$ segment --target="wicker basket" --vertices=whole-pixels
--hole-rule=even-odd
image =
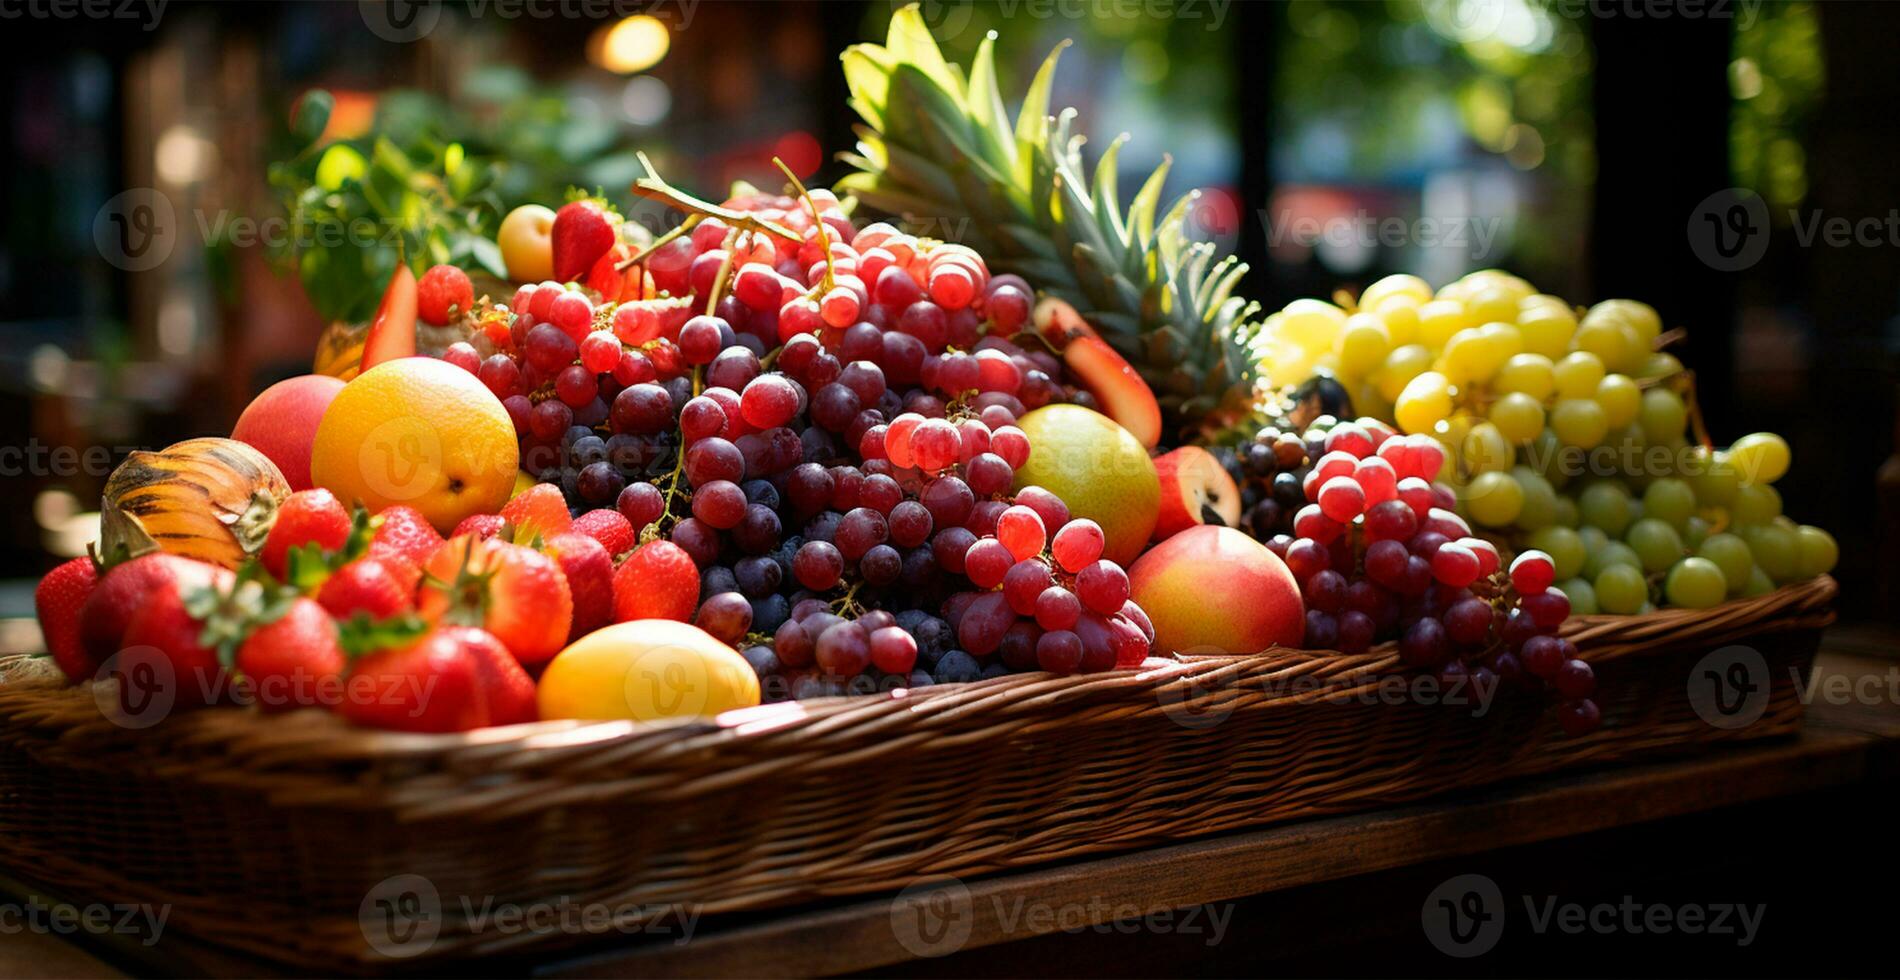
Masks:
[[[170,903],[170,929],[303,968],[364,972],[392,968],[395,956],[455,957],[570,944],[681,904],[705,915],[900,888],[927,874],[971,875],[1177,838],[1410,800],[1509,778],[1797,730],[1804,710],[1798,694],[1837,588],[1827,577],[1711,610],[1581,619],[1566,627],[1598,670],[1605,726],[1585,738],[1563,737],[1548,698],[1502,693],[1485,713],[1397,693],[1404,677],[1390,648],[1352,656],[1273,650],[1079,678],[1034,674],[878,697],[820,700],[735,711],[710,722],[651,725],[551,722],[444,737],[358,731],[319,711],[265,718],[240,710],[200,710],[136,732],[108,723],[83,691],[15,682],[0,688],[0,864],[72,901]],[[512,903],[619,908],[623,918],[545,932],[487,926],[465,912]],[[1696,677],[1721,658],[1744,663],[1758,683],[1739,727],[1690,697]],[[389,889],[434,891],[424,942],[379,931]]]

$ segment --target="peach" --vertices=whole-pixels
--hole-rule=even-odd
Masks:
[[[1241,516],[1241,493],[1235,482],[1216,456],[1207,450],[1196,446],[1185,446],[1155,458],[1155,464],[1161,487],[1161,501],[1153,536],[1157,542],[1194,526],[1206,524],[1237,526]]]
[[[241,414],[231,433],[231,438],[247,443],[260,451],[278,467],[293,491],[313,488],[310,472],[311,447],[321,418],[345,382],[335,377],[314,374],[294,377],[273,384],[257,396]]]
[[[1201,525],[1179,532],[1146,553],[1129,569],[1132,597],[1155,625],[1157,652],[1209,653],[1216,652],[1251,653],[1273,646],[1297,646],[1304,637],[1304,609],[1298,586],[1284,563],[1263,545],[1238,530],[1218,525]]]

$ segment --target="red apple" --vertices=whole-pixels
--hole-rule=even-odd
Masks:
[[[1232,527],[1238,524],[1241,514],[1241,492],[1219,459],[1206,449],[1195,446],[1185,446],[1157,457],[1155,463],[1161,487],[1160,507],[1153,538],[1158,542],[1196,525],[1215,524]]]
[[[384,362],[416,354],[416,326],[418,315],[418,282],[413,272],[405,262],[399,262],[365,337],[360,371],[366,371]]]
[[[293,490],[311,490],[310,463],[311,449],[319,422],[333,399],[345,384],[340,378],[322,375],[302,375],[278,382],[263,391],[242,412],[231,433],[231,438],[247,443],[260,451],[278,467]]]
[[[1305,611],[1298,586],[1284,563],[1263,545],[1236,529],[1202,524],[1174,535],[1142,555],[1129,570],[1132,597],[1156,627],[1156,652],[1201,653],[1252,653],[1274,646],[1296,646],[1303,640]]]
[[[1038,333],[1061,352],[1065,363],[1097,401],[1100,411],[1129,431],[1146,448],[1153,449],[1160,441],[1162,424],[1159,406],[1152,391],[1136,370],[1096,332],[1068,302],[1054,297],[1045,297],[1036,305],[1032,319]]]

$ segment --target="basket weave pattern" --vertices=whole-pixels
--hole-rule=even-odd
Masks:
[[[924,874],[972,875],[1171,839],[1412,800],[1463,787],[1725,741],[1788,734],[1801,724],[1798,692],[1837,588],[1828,577],[1708,610],[1666,610],[1642,617],[1581,617],[1565,627],[1598,671],[1604,727],[1579,739],[1558,732],[1551,698],[1502,692],[1487,712],[1391,696],[1404,675],[1390,645],[1357,656],[1284,650],[1160,663],[1150,669],[1074,677],[1031,674],[879,697],[837,698],[745,709],[713,720],[663,724],[546,722],[444,737],[358,731],[317,710],[265,718],[245,710],[199,710],[135,732],[106,721],[84,690],[0,682],[0,864],[73,900],[170,903],[172,928],[255,954],[305,966],[358,971],[388,964],[367,945],[358,917],[369,890],[392,875],[423,874],[442,896],[443,923],[430,958],[582,941],[585,935],[477,932],[461,904],[568,902],[656,908],[684,902],[702,915],[900,888]],[[1692,666],[1708,652],[1734,642],[1755,648],[1770,668],[1767,706],[1758,722],[1732,731],[1703,722],[1685,693]]]

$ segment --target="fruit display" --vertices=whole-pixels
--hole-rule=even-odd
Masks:
[[[508,213],[490,244],[514,282],[490,289],[453,264],[395,265],[355,362],[271,386],[246,408],[229,438],[199,439],[131,458],[108,482],[100,548],[48,575],[35,597],[49,649],[70,681],[133,680],[149,667],[191,680],[188,704],[327,709],[358,725],[430,733],[559,718],[660,721],[791,699],[895,692],[1030,672],[1064,675],[1141,669],[1161,659],[1286,647],[1353,656],[1385,643],[1410,670],[1555,694],[1564,730],[1583,734],[1599,724],[1594,672],[1560,631],[1573,613],[1641,613],[1662,604],[1701,607],[1827,572],[1837,555],[1831,536],[1783,517],[1773,483],[1790,465],[1786,442],[1762,432],[1715,451],[1653,309],[1614,299],[1582,313],[1503,272],[1476,273],[1437,291],[1410,275],[1381,279],[1348,305],[1301,299],[1270,315],[1232,294],[1245,267],[1188,237],[1184,198],[1162,209],[1165,163],[1124,209],[1115,195],[1115,142],[1091,176],[1076,151],[1072,112],[1048,115],[1051,54],[1012,123],[1002,110],[988,40],[967,73],[946,64],[915,9],[898,11],[886,45],[856,45],[843,56],[855,108],[867,122],[851,173],[832,190],[806,188],[787,166],[776,189],[737,184],[715,204],[648,172],[630,190],[680,217],[658,235],[629,223],[600,191]],[[959,242],[912,232],[907,216],[972,213]],[[420,325],[455,339],[439,349],[417,343]]]

